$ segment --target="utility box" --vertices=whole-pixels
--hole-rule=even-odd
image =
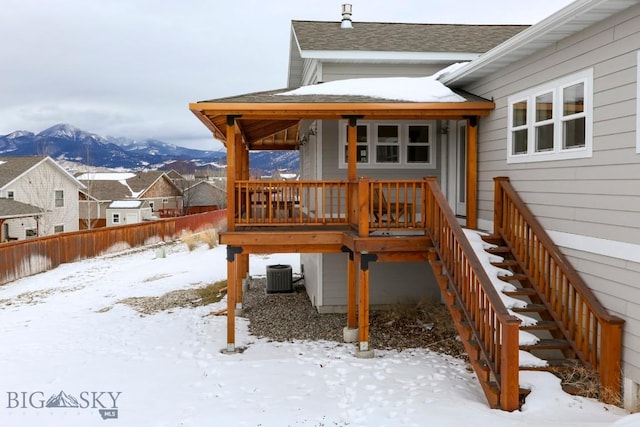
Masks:
[[[270,265],[266,267],[267,279],[267,293],[282,293],[293,292],[292,269],[291,265],[283,265],[278,264],[274,265]]]

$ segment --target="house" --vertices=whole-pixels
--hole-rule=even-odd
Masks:
[[[226,190],[219,187],[208,181],[199,181],[187,188],[183,193],[183,201],[184,209],[186,214],[191,214],[215,210],[226,207]]]
[[[448,307],[491,407],[515,410],[522,398],[518,375],[523,350],[544,360],[535,370],[579,365],[595,372],[602,385],[604,400],[613,401],[622,393],[627,409],[639,404],[640,350],[637,291],[640,280],[640,192],[639,100],[640,0],[578,0],[533,27],[353,23],[349,6],[343,10],[343,22],[292,21],[288,87],[296,87],[191,103],[190,109],[227,147],[227,231],[219,235],[228,252],[228,352],[235,352],[235,308],[242,300],[241,279],[246,275],[249,253],[301,252],[306,285],[311,302],[320,312],[347,311],[345,341],[357,342],[357,357],[371,357],[368,317],[371,306],[439,297]],[[248,150],[300,149],[301,179],[295,182],[249,180]],[[460,226],[490,232],[485,239],[502,258],[493,265],[508,272],[503,290],[495,290]],[[537,334],[535,342],[521,342],[522,333]],[[499,292],[523,303],[506,305]]]
[[[86,224],[92,224],[93,227],[106,225],[107,220],[106,209],[112,201],[121,200],[146,200],[154,213],[158,216],[175,216],[182,213],[182,192],[163,171],[149,171],[147,172],[93,172],[80,174],[77,178],[87,186],[81,197],[81,220]]]
[[[152,215],[152,210],[147,200],[118,200],[110,203],[106,209],[106,226],[108,227],[113,226],[134,224],[155,219]]]
[[[74,231],[78,231],[78,191],[83,189],[84,185],[76,179],[48,156],[6,156],[0,158],[0,216],[1,230],[0,241],[17,240],[48,235],[56,233]]]

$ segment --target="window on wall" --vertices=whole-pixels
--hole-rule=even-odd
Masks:
[[[57,207],[63,207],[64,205],[64,194],[63,190],[55,190],[54,194],[55,204],[54,206]]]
[[[112,223],[116,224],[119,223],[120,223],[120,214],[118,213],[113,213],[112,216]]]
[[[37,231],[35,228],[25,229],[25,237],[28,239],[37,237]]]
[[[407,168],[435,168],[434,140],[435,122],[414,123],[404,122],[370,122],[362,121],[357,126],[357,159],[358,167],[371,168],[386,168],[400,166]],[[348,146],[347,141],[348,125],[343,121],[340,143],[344,154],[340,160],[340,167],[345,168],[348,162]]]
[[[64,232],[64,225],[55,225],[54,228],[54,233],[60,233]]]
[[[13,200],[15,196],[15,194],[13,190],[8,190],[7,193],[7,198],[11,200]]]
[[[592,92],[593,70],[589,69],[512,96],[508,98],[508,149],[507,162],[512,163],[592,157]]]

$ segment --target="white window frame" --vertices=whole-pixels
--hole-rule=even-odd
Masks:
[[[62,189],[57,189],[55,190],[54,191],[54,207],[57,208],[63,208],[65,205],[64,194],[64,190]],[[57,198],[58,191],[59,192],[60,192],[62,196],[62,198],[60,199]],[[61,200],[61,204],[60,206],[57,205],[57,201],[60,200]]]
[[[6,191],[7,199],[11,200],[15,200],[15,191],[13,190],[8,190]]]
[[[36,238],[38,237],[36,228],[26,228],[24,229],[25,235],[25,239],[29,239]],[[31,236],[29,236],[28,233],[31,232],[34,234]]]
[[[590,68],[513,95],[508,97],[507,136],[507,163],[521,163],[585,158],[592,157],[593,147],[593,69]],[[580,83],[584,84],[584,111],[571,116],[567,119],[573,120],[585,117],[585,143],[583,147],[569,148],[563,148],[563,123],[568,120],[563,116],[563,89]],[[552,92],[553,106],[552,119],[542,122],[536,126],[536,97]],[[542,124],[551,124],[555,125],[553,131],[554,139],[553,149],[541,151],[536,151],[536,128]],[[527,113],[526,126],[513,127],[513,105],[526,100],[527,104]],[[513,154],[513,133],[520,129],[527,129],[527,153]]]
[[[63,233],[64,231],[64,224],[58,224],[54,225],[53,230],[54,228],[54,233]],[[60,231],[56,231],[56,227],[57,228],[60,227],[61,227],[61,229]]]
[[[368,151],[367,162],[358,162],[356,167],[364,169],[436,169],[437,150],[436,137],[436,122],[431,120],[427,121],[379,121],[381,122],[361,120],[356,124],[359,126],[367,126],[367,134],[368,140],[366,146]],[[398,141],[398,157],[399,161],[395,163],[389,162],[377,163],[377,146],[391,145],[383,142],[378,143],[377,137],[378,133],[378,126],[391,126],[398,126],[399,143]],[[429,162],[409,162],[407,156],[408,156],[409,134],[409,126],[429,126],[429,143],[420,144],[429,147]],[[347,131],[348,121],[342,119],[338,124],[339,134],[339,152],[338,165],[339,169],[345,169],[349,166],[345,160],[345,154],[347,147]],[[357,143],[361,146],[365,145],[364,143]]]
[[[112,223],[115,224],[120,224],[121,222],[120,213],[112,213]]]

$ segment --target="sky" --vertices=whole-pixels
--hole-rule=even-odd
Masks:
[[[0,425],[28,427],[54,426],[175,427],[245,426],[255,427],[310,426],[391,427],[399,426],[462,427],[631,427],[640,425],[640,414],[630,415],[621,409],[562,392],[557,378],[546,372],[522,372],[519,384],[532,390],[520,411],[508,412],[489,409],[478,381],[461,360],[424,349],[376,350],[373,359],[355,358],[355,345],[329,341],[300,341],[276,342],[250,335],[246,318],[236,318],[236,346],[245,350],[236,354],[222,354],[220,350],[226,347],[226,317],[210,315],[226,306],[226,300],[206,306],[176,308],[143,315],[121,300],[134,297],[158,297],[174,291],[201,287],[226,277],[226,246],[210,248],[203,244],[190,251],[183,242],[115,252],[96,258],[62,265],[50,271],[0,286]],[[268,264],[290,264],[295,278],[301,274],[298,254],[251,255],[250,275],[264,278]],[[63,397],[67,407],[43,407],[52,395]]]
[[[188,109],[189,102],[286,87],[291,20],[320,20],[339,21],[342,1],[312,0],[237,0],[233,1],[171,0],[1,0],[0,42],[0,136],[19,130],[38,132],[58,123],[66,123],[100,135],[138,139],[153,138],[186,147],[210,150],[222,147]],[[492,24],[534,24],[572,2],[568,0],[539,0],[525,4],[508,0],[458,0],[353,0],[353,21],[443,23]]]

